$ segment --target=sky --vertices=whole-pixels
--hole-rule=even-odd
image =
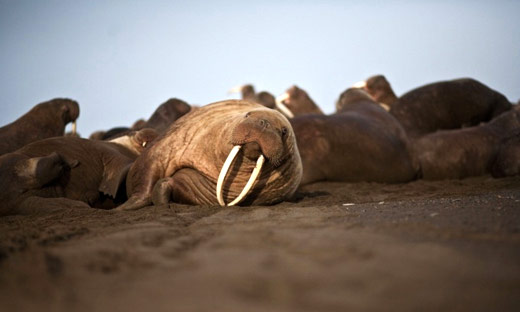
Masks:
[[[130,1],[0,0],[0,127],[14,121],[38,103],[59,97],[66,97],[79,101],[78,132],[85,138],[95,131],[120,126],[131,126],[138,118],[148,118],[160,104],[173,97],[179,98],[191,104],[202,105],[239,96],[226,94],[229,89],[239,84],[252,83],[258,91],[268,91],[277,96],[294,84],[304,89],[326,113],[332,113],[339,94],[354,83],[376,74],[385,74],[398,96],[427,83],[464,77],[472,77],[502,93],[512,102],[520,100],[520,0],[466,1],[462,0],[404,1],[275,0],[271,1]]]

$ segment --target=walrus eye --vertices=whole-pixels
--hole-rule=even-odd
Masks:
[[[282,137],[283,136],[285,136],[286,135],[288,131],[286,127],[283,127],[281,130]]]
[[[245,118],[249,117],[251,113],[252,112],[248,112],[247,114],[246,112]]]

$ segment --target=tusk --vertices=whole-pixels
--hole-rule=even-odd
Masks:
[[[222,196],[222,184],[232,162],[236,156],[239,151],[241,147],[240,145],[237,145],[233,147],[224,163],[224,164],[220,172],[218,177],[216,191],[217,195],[217,199],[219,203],[221,206],[225,206],[225,203]]]
[[[289,118],[293,118],[295,116],[294,115],[290,110],[283,102],[289,98],[289,94],[287,92],[281,95],[276,98],[275,103],[276,107],[286,116]]]
[[[72,123],[72,127],[71,131],[73,135],[76,135],[77,131],[77,125],[76,121],[73,121]]]
[[[358,88],[362,89],[366,88],[366,81],[359,81],[352,85],[352,88]]]
[[[217,200],[221,206],[226,206],[225,202],[224,203],[222,192],[222,186],[230,166],[237,154],[241,147],[240,145],[236,145],[230,152],[221,170],[218,178],[216,191],[217,195]],[[230,203],[226,205],[228,206],[232,206],[237,204],[241,202],[249,192],[257,178],[265,161],[265,157],[261,154],[258,159],[255,167],[248,181],[237,198],[236,198]]]
[[[381,107],[387,111],[391,110],[390,109],[390,106],[387,104],[380,102],[379,104]]]
[[[236,93],[240,93],[242,91],[242,87],[244,86],[239,85],[241,86],[236,86],[232,88],[229,90],[228,91],[228,95],[231,94]]]
[[[142,144],[142,147],[146,147],[147,143],[145,140]]]
[[[264,163],[265,159],[264,155],[260,155],[258,159],[255,167],[246,185],[243,189],[242,191],[237,198],[227,205],[229,206],[233,206],[241,202],[245,197],[252,187],[257,178]]]

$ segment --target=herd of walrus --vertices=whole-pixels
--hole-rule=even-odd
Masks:
[[[520,174],[520,105],[512,104],[505,96],[475,80],[468,78],[432,83],[414,89],[398,97],[385,77],[378,75],[355,84],[339,95],[335,113],[325,114],[303,89],[293,86],[277,98],[268,92],[256,92],[251,84],[232,89],[241,93],[242,100],[226,100],[198,107],[177,99],[171,99],[160,105],[148,120],[139,120],[130,127],[119,127],[93,133],[87,140],[76,133],[75,121],[79,116],[79,105],[75,100],[58,98],[38,104],[23,116],[0,129],[0,215],[45,211],[48,200],[58,200],[74,207],[126,210],[173,202],[196,205],[268,205],[292,199],[300,186],[319,181],[403,183],[418,179],[457,179],[491,173],[496,178]],[[72,121],[72,133],[65,133],[65,126]]]

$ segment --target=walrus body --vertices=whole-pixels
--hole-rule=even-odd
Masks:
[[[239,100],[228,100],[207,105],[187,114],[175,122],[165,135],[157,139],[151,148],[143,153],[131,167],[127,180],[127,192],[131,195],[128,201],[117,209],[121,210],[141,208],[152,203],[152,190],[155,204],[171,201],[193,204],[218,204],[216,188],[219,173],[230,151],[237,145],[243,146],[224,183],[223,200],[227,204],[240,193],[254,168],[256,159],[263,155],[267,160],[254,187],[243,203],[248,204],[271,204],[284,200],[294,193],[301,179],[301,162],[293,131],[287,119],[277,112],[255,103]]]
[[[145,136],[149,136],[149,130],[139,131],[124,142],[112,142],[94,141],[72,137],[58,137],[50,138],[31,143],[16,151],[0,156],[0,173],[1,181],[0,200],[2,204],[2,213],[9,213],[18,212],[22,202],[29,197],[56,198],[60,197],[83,202],[92,207],[103,208],[112,208],[126,200],[124,182],[131,163],[144,148],[146,141],[139,143]]]
[[[501,141],[512,132],[517,131],[520,127],[520,110],[511,110],[488,122],[477,126],[460,129],[439,131],[422,137],[414,142],[413,146],[414,152],[420,164],[422,178],[430,180],[453,179],[459,179],[471,176],[476,176],[490,173],[493,162],[495,160]]]
[[[0,155],[14,151],[32,142],[51,137],[60,136],[64,136],[65,127],[68,123],[77,119],[79,115],[79,106],[77,102],[69,99],[58,98],[45,102],[36,105],[28,112],[13,122],[5,126],[0,128]]]
[[[358,111],[352,110],[330,115],[322,115],[312,114],[294,117],[291,121],[297,139],[303,166],[302,185],[323,180],[334,181],[357,182],[364,181],[371,182],[394,183],[406,182],[415,179],[417,170],[410,153],[404,131],[394,119],[394,125],[389,127],[388,120],[375,118]],[[389,114],[383,109],[375,105],[375,110],[381,109],[384,113]]]
[[[464,78],[446,81],[442,81],[429,84],[416,88],[404,94],[398,98],[394,93],[389,83],[383,75],[369,77],[365,82],[356,84],[366,90],[376,101],[386,104],[390,107],[390,112],[403,126],[408,135],[414,139],[439,130],[455,129],[477,125],[481,122],[486,122],[510,109],[512,105],[505,96],[476,80],[469,78]]]
[[[501,141],[496,157],[491,170],[492,175],[497,178],[502,177],[520,175],[520,128],[511,133],[508,137]]]
[[[477,125],[481,122],[487,122],[511,108],[511,103],[501,94],[473,79],[466,78],[429,84],[408,92],[400,97],[398,101],[391,106],[390,113],[398,119],[410,136],[416,138],[426,134],[441,130],[454,129]]]

